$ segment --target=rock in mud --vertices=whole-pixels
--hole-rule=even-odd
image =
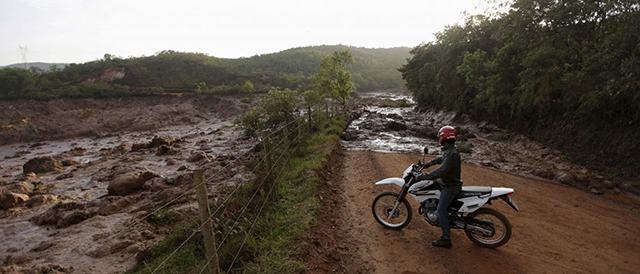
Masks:
[[[60,273],[73,273],[73,268],[69,267],[59,264],[47,263],[43,263],[45,264],[39,264],[34,267],[38,274],[39,273],[55,274]]]
[[[75,174],[73,173],[66,173],[68,174],[63,174],[55,178],[55,180],[62,180],[75,177]]]
[[[112,180],[109,184],[107,188],[109,195],[125,196],[142,189],[145,183],[149,180],[153,178],[158,177],[158,175],[147,171],[143,172],[137,171],[139,172],[130,172],[114,176]]]
[[[554,178],[555,180],[567,185],[575,185],[576,183],[576,177],[571,174],[567,172],[563,171],[559,171]]]
[[[98,204],[98,208],[99,208],[97,213],[102,216],[106,216],[122,212],[125,208],[132,204],[136,203],[139,199],[134,198],[137,196],[120,197],[122,196],[107,196],[102,199]]]
[[[157,156],[160,156],[168,153],[169,149],[170,148],[166,145],[162,145],[158,147],[156,153]]]
[[[157,156],[165,155],[174,155],[178,153],[179,152],[175,149],[166,145],[162,145],[158,147],[156,153]]]
[[[58,201],[57,196],[50,194],[45,194],[41,195],[37,195],[30,198],[26,201],[25,205],[28,207],[36,207],[42,205],[55,203]]]
[[[83,203],[69,202],[71,203],[59,203],[49,209],[43,213],[30,219],[32,221],[38,225],[56,225],[57,228],[63,228],[79,223],[96,215],[98,213],[94,209],[87,207],[87,205]]]
[[[25,202],[29,199],[28,195],[10,192],[7,192],[1,195],[0,196],[0,208],[5,209],[10,209],[19,206]]]
[[[405,123],[395,122],[397,121],[392,121],[388,123],[387,123],[386,127],[390,130],[397,131],[406,130],[407,128],[406,124]]]
[[[10,187],[9,191],[14,193],[21,194],[29,195],[30,194],[34,191],[34,185],[28,182],[18,182]]]
[[[358,137],[357,133],[353,131],[345,131],[341,136],[342,139],[346,141],[352,141],[357,139]]]
[[[68,153],[72,156],[83,156],[85,155],[87,150],[85,148],[79,147],[73,147]]]
[[[389,113],[391,114],[387,114],[386,117],[394,120],[401,120],[404,118],[400,115],[395,113]]]
[[[78,162],[74,160],[63,160],[61,163],[62,165],[66,167],[69,166],[74,166],[79,165],[79,162]]]
[[[144,143],[136,143],[131,146],[131,152],[135,152],[139,151],[143,149],[147,149],[148,148],[148,144]]]
[[[23,165],[23,174],[27,174],[32,172],[36,174],[40,174],[55,171],[63,168],[62,163],[49,156],[41,157],[33,158]]]
[[[37,176],[34,172],[31,172],[27,173],[23,173],[20,179],[21,180],[32,180],[37,178]]]
[[[210,161],[210,159],[207,153],[203,152],[195,152],[197,153],[193,153],[187,160],[189,162],[197,162],[201,160],[205,159],[208,161]]]
[[[177,163],[175,159],[169,159],[167,160],[166,161],[166,165],[168,166],[175,165]]]
[[[152,148],[158,147],[162,145],[170,146],[175,143],[181,141],[181,139],[177,137],[164,136],[158,137],[160,136],[155,136],[149,144],[149,147]]]
[[[428,125],[423,125],[417,124],[419,125],[412,125],[409,129],[410,133],[415,137],[433,139],[437,139],[437,134],[438,130]]]

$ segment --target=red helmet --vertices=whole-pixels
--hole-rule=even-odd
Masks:
[[[439,130],[438,134],[438,138],[441,145],[447,140],[457,140],[458,133],[457,133],[456,129],[451,126],[444,126]]]

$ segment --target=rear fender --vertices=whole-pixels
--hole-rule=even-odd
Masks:
[[[405,184],[404,179],[396,177],[394,177],[390,178],[384,179],[375,183],[375,185],[376,185],[395,184],[401,187]]]
[[[510,188],[498,187],[492,187],[492,190],[490,198],[492,198],[502,196],[514,192],[514,189]]]

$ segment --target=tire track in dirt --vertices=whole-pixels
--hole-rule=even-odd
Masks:
[[[370,207],[375,196],[385,191],[399,191],[395,186],[374,187],[373,183],[387,177],[398,177],[403,170],[422,156],[416,155],[372,152],[366,151],[347,151],[332,181],[342,195],[332,207],[323,206],[323,211],[339,220],[330,232],[320,228],[325,234],[340,234],[340,245],[348,251],[351,261],[327,260],[328,255],[318,254],[306,260],[316,267],[308,269],[310,273],[424,273],[428,272],[449,273],[640,273],[640,235],[636,232],[640,230],[639,204],[617,202],[568,187],[529,179],[501,172],[463,164],[462,177],[465,185],[505,186],[515,188],[514,199],[522,210],[516,213],[501,200],[489,206],[505,214],[512,224],[513,232],[511,240],[505,245],[497,249],[488,249],[475,246],[460,229],[451,231],[454,247],[450,250],[431,247],[430,242],[440,236],[441,232],[439,228],[428,225],[417,212],[417,204],[412,200],[413,217],[411,223],[400,231],[385,229],[374,220]],[[350,262],[358,262],[355,267]],[[341,268],[332,267],[341,264]]]

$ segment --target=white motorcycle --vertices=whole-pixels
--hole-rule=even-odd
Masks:
[[[450,229],[463,229],[469,239],[481,247],[496,248],[507,243],[511,235],[511,226],[507,218],[502,214],[494,209],[483,207],[486,203],[490,205],[492,201],[499,199],[503,200],[515,210],[520,210],[510,196],[514,193],[514,189],[501,187],[471,186],[463,186],[461,191],[450,205],[449,211]],[[372,204],[372,211],[376,221],[385,227],[398,230],[404,228],[410,221],[412,217],[412,210],[406,198],[407,194],[414,198],[420,205],[418,212],[432,226],[440,226],[436,210],[440,195],[441,185],[430,180],[415,182],[416,178],[420,175],[424,164],[419,159],[417,164],[413,164],[404,171],[402,178],[388,178],[375,183],[375,185],[395,184],[401,187],[400,193],[387,192],[377,195]],[[428,154],[427,147],[423,153]]]

